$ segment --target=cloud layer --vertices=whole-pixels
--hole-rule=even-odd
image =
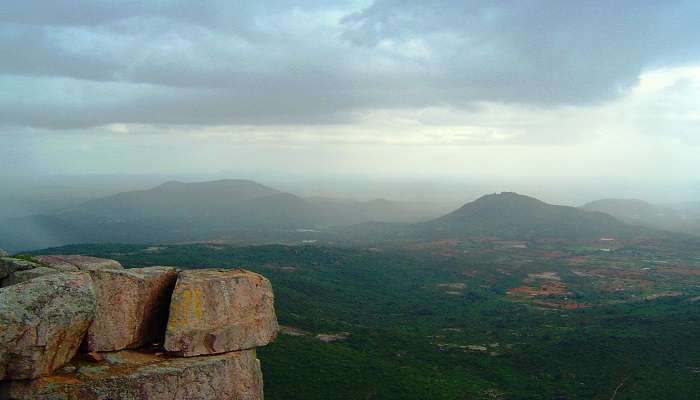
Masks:
[[[325,177],[334,182],[336,176],[426,178],[562,177],[617,178],[647,187],[650,182],[697,181],[700,156],[700,1],[541,1],[373,0],[322,1],[128,0],[25,0],[0,5],[0,178],[27,175],[102,173],[225,173],[231,177],[257,177],[293,174],[306,178]]]
[[[638,84],[639,75],[647,70],[696,63],[700,55],[700,3],[693,1],[662,1],[571,2],[545,1],[499,2],[384,0],[371,2],[277,1],[133,1],[117,2],[102,0],[25,1],[3,4],[0,19],[0,133],[19,129],[82,130],[114,124],[203,126],[275,126],[354,125],[383,112],[441,109],[470,116],[486,104],[541,108],[599,105],[622,97]]]

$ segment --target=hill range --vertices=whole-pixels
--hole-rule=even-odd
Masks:
[[[260,242],[318,240],[348,241],[425,240],[479,236],[524,240],[548,239],[583,241],[609,237],[625,239],[666,234],[656,230],[630,225],[590,206],[582,208],[552,205],[530,197],[510,192],[486,195],[436,219],[438,211],[422,204],[394,202],[380,199],[366,202],[321,198],[304,198],[247,180],[221,180],[195,183],[168,182],[148,190],[132,191],[92,200],[52,214],[11,219],[0,222],[0,246],[14,251],[76,243],[159,243],[220,240],[225,241]]]

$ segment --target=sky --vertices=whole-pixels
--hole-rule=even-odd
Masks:
[[[332,180],[334,176],[410,179],[615,179],[619,182],[673,182],[689,186],[700,178],[700,1],[470,1],[426,0],[325,1],[123,0],[22,0],[0,4],[0,176],[75,174],[134,174],[225,173],[237,178],[291,175]]]

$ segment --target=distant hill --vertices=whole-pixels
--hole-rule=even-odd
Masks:
[[[249,180],[219,180],[207,182],[185,183],[174,181],[167,182],[148,190],[126,192],[85,202],[76,208],[63,211],[60,215],[97,215],[110,218],[131,219],[169,217],[175,215],[196,214],[200,215],[229,208],[234,205],[264,197],[279,195],[279,191]]]
[[[552,205],[534,198],[510,192],[504,192],[484,196],[444,216],[422,224],[418,224],[413,227],[419,235],[430,237],[490,236],[506,239],[542,239],[589,240],[603,237],[626,238],[644,234],[643,229],[628,225],[607,214],[565,206]]]
[[[78,206],[50,215],[39,215],[4,221],[0,226],[0,243],[11,249],[31,248],[70,243],[93,242],[165,242],[206,240],[217,239],[235,232],[313,227],[322,222],[322,217],[316,213],[313,206],[297,196],[279,191],[248,180],[221,180],[217,181],[193,183],[168,182],[148,190],[127,192],[88,201]]]
[[[671,231],[695,234],[700,234],[700,215],[690,212],[691,208],[680,208],[675,209],[670,206],[665,206],[655,205],[639,199],[602,199],[585,204],[580,208],[585,210],[602,212],[613,216],[625,222],[630,224]]]
[[[132,191],[87,201],[77,206],[46,215],[36,215],[0,221],[0,247],[11,249],[29,249],[75,243],[101,243],[106,242],[141,243],[239,239],[244,241],[298,239],[296,232],[371,221],[414,221],[428,218],[427,207],[381,200],[364,202],[314,198],[308,200],[289,193],[285,193],[252,181],[231,179],[197,183],[168,182],[147,190]]]
[[[427,240],[479,236],[519,240],[552,239],[574,241],[595,240],[605,237],[625,239],[646,236],[664,236],[663,232],[627,224],[605,213],[590,209],[551,205],[531,197],[509,192],[486,195],[439,218],[430,219],[431,212],[436,215],[436,208],[416,203],[393,202],[379,199],[366,202],[343,199],[312,198],[306,199],[247,180],[221,180],[195,183],[168,182],[151,189],[127,192],[88,201],[74,207],[49,215],[36,215],[0,221],[0,247],[12,250],[22,250],[76,243],[160,243],[217,240],[246,243],[275,242],[279,241],[296,242],[324,240],[336,243],[362,243],[386,240]],[[620,205],[621,210],[647,210],[647,206],[640,203],[635,207]]]
[[[289,193],[284,193],[252,181],[244,180],[220,180],[218,181],[190,183],[168,182],[148,190],[127,192],[89,201],[75,208],[62,211],[56,215],[62,219],[77,220],[93,219],[97,222],[116,223],[135,223],[147,221],[188,224],[190,229],[206,227],[210,229],[234,229],[295,227],[316,223],[311,206],[302,199]]]

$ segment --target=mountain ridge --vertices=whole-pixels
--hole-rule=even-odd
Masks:
[[[480,236],[522,240],[556,240],[583,241],[611,237],[626,239],[665,234],[650,229],[632,226],[604,213],[579,208],[549,204],[538,199],[513,192],[487,194],[439,217],[418,222],[410,221],[409,214],[415,218],[414,210],[399,203],[378,199],[364,202],[324,199],[307,199],[247,180],[227,180],[188,183],[169,181],[149,189],[121,193],[87,201],[79,206],[64,210],[54,215],[40,215],[7,221],[0,224],[0,245],[12,249],[36,248],[83,242],[161,243],[215,240],[274,241],[326,240],[339,243],[393,240],[432,240]]]

